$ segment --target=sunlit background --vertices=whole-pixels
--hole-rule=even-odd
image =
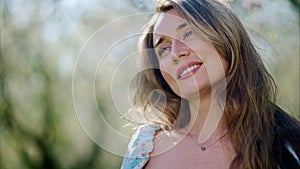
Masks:
[[[104,46],[123,32],[137,31],[151,15],[147,14],[137,18],[137,13],[152,11],[153,0],[95,0],[91,1],[73,0],[1,0],[1,62],[0,76],[1,144],[0,169],[45,169],[114,169],[120,167],[122,159],[120,152],[124,152],[130,136],[134,130],[122,116],[130,105],[131,77],[129,77],[130,68],[136,66],[131,58],[135,56],[137,36],[128,37],[110,49]],[[263,59],[278,85],[278,104],[296,118],[300,120],[299,105],[299,16],[300,0],[235,0],[230,3],[249,32],[258,50],[262,54]],[[88,54],[98,57],[96,71],[90,70],[91,65],[77,63]],[[93,76],[94,96],[90,100],[83,98],[91,89],[83,82],[89,81],[88,76]],[[108,132],[107,125],[124,135],[127,139],[122,141],[112,138],[112,133]],[[84,99],[80,100],[80,111],[87,112],[79,114],[74,99],[73,91]],[[81,81],[74,85],[73,73],[77,70]],[[103,32],[105,26],[117,20],[119,25],[109,27],[109,31]],[[90,116],[89,112],[93,112],[105,119],[105,124],[95,116]],[[98,53],[92,51],[84,52],[91,42],[93,47]],[[103,140],[110,143],[110,148],[105,147],[101,144]],[[90,133],[92,127],[96,138]],[[86,62],[93,65],[93,60]],[[99,38],[93,41],[95,37]]]

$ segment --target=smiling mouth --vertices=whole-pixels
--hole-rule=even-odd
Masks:
[[[185,69],[179,74],[178,79],[184,79],[192,75],[197,72],[203,63],[197,63],[199,64],[195,64],[190,66]]]

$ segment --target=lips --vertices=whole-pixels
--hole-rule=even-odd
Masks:
[[[178,69],[177,74],[178,79],[182,79],[181,80],[186,78],[192,75],[198,71],[202,65],[204,63],[200,62],[191,62],[187,63],[182,66]]]

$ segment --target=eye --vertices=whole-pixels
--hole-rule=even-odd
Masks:
[[[192,30],[188,31],[183,34],[183,36],[182,40],[186,40],[187,39],[193,34]]]
[[[157,53],[159,57],[161,57],[168,54],[170,50],[171,47],[169,45],[165,45],[159,48]]]

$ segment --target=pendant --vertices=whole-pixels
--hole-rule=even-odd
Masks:
[[[202,146],[200,146],[200,149],[203,151],[207,150],[206,149],[206,147]]]

